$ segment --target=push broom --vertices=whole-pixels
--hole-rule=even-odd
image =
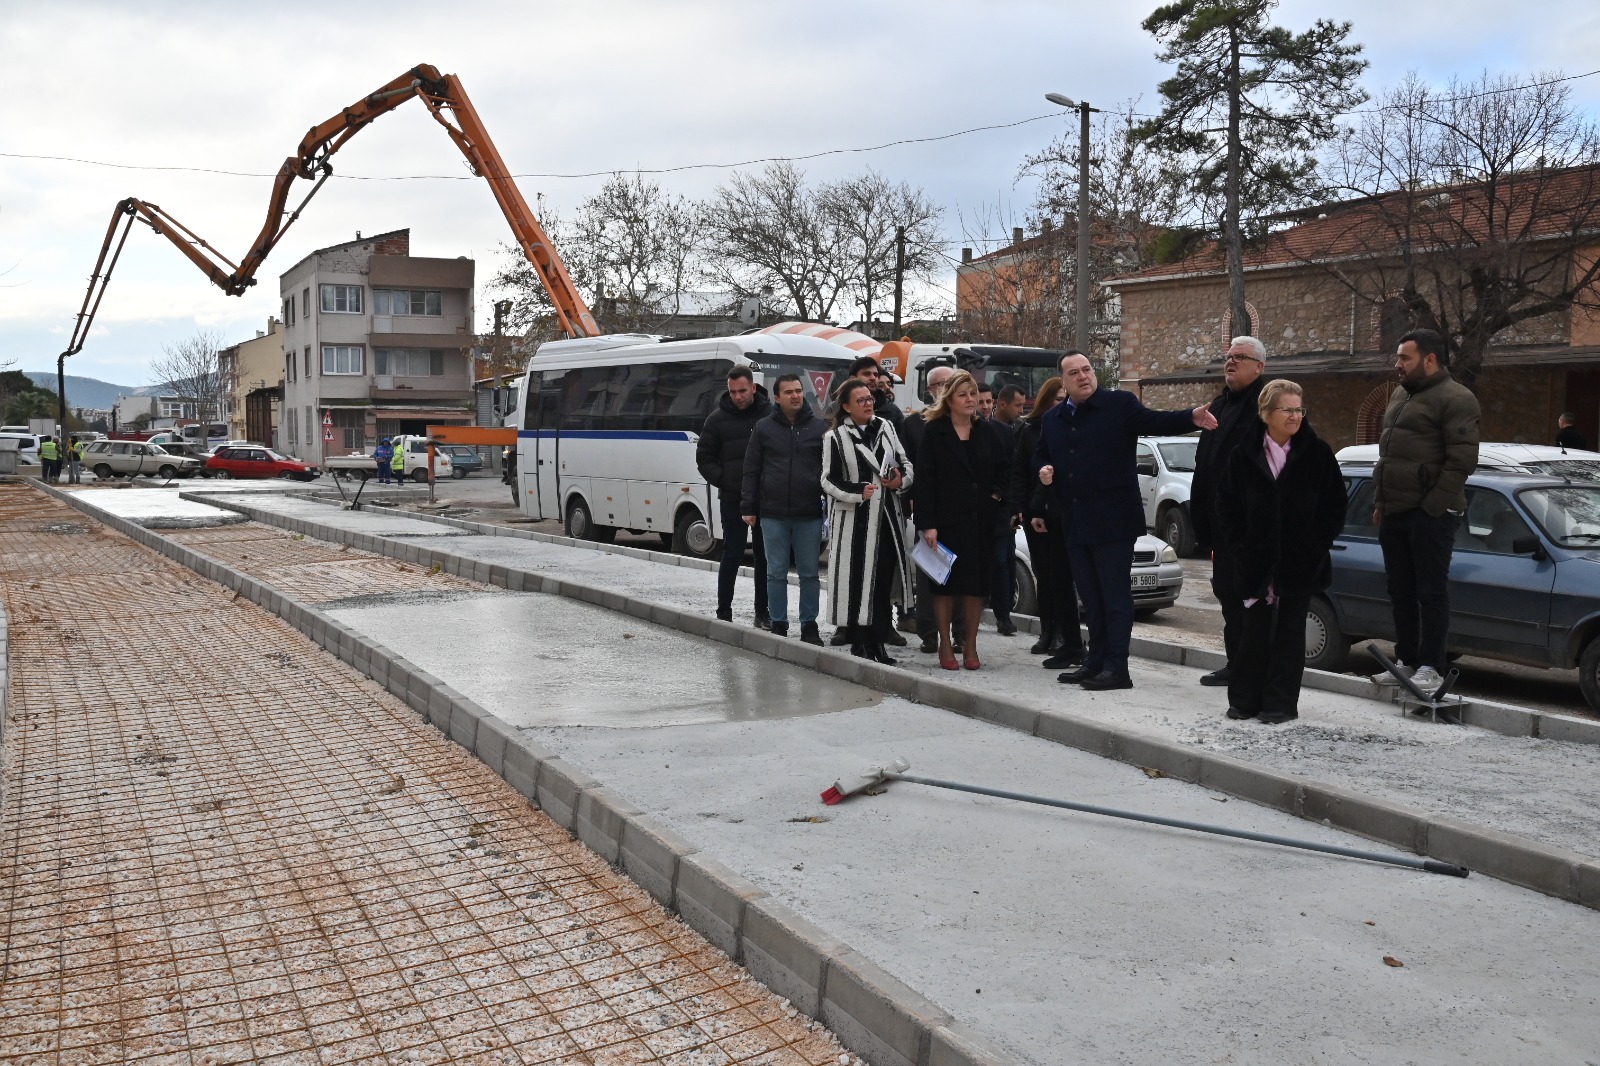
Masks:
[[[900,781],[1133,821],[1353,858],[1433,873],[1465,878],[1470,873],[1465,867],[1426,858],[1364,850],[1136,812],[909,774],[909,762],[898,757],[887,765],[871,765],[857,772],[840,778],[820,795],[825,804],[836,805],[851,796],[889,781]]]

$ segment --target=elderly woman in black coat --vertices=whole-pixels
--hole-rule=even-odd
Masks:
[[[950,637],[956,598],[960,599],[967,634],[962,665],[971,670],[981,669],[976,647],[979,618],[989,595],[997,512],[1007,493],[1009,451],[998,430],[977,415],[978,391],[975,379],[965,371],[957,371],[928,413],[917,456],[918,476],[914,518],[919,531],[930,546],[941,543],[957,556],[945,583],[933,585],[935,613],[939,630],[939,660],[944,670],[958,669]]]
[[[1244,624],[1238,653],[1228,690],[1230,720],[1256,719],[1270,725],[1295,719],[1305,659],[1305,623],[1311,596],[1327,588],[1331,579],[1331,545],[1345,524],[1346,490],[1334,453],[1307,424],[1302,388],[1288,379],[1276,379],[1262,388],[1257,405],[1266,432],[1245,437],[1227,461],[1219,485],[1216,514],[1219,537],[1239,564],[1238,589],[1243,592]]]

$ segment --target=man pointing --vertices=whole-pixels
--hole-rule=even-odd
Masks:
[[[1033,463],[1042,484],[1054,486],[1073,575],[1084,605],[1089,629],[1089,654],[1083,667],[1060,675],[1058,681],[1092,690],[1131,689],[1128,661],[1133,615],[1130,575],[1135,541],[1146,529],[1136,470],[1136,441],[1140,435],[1171,435],[1217,428],[1208,403],[1190,410],[1167,412],[1150,411],[1129,392],[1100,389],[1094,368],[1082,352],[1070,352],[1060,361],[1065,400],[1044,416]]]

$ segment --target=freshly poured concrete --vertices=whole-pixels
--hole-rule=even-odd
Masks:
[[[97,508],[151,529],[172,528],[189,528],[232,524],[246,520],[237,513],[180,497],[176,486],[181,483],[173,483],[174,487],[164,489],[89,487],[73,490],[75,494],[87,499]]]
[[[588,604],[544,594],[499,594],[453,598],[376,597],[364,603],[346,601],[322,606],[332,617],[379,641],[515,725],[633,727],[769,719],[875,706],[883,697],[875,691],[649,624]]]

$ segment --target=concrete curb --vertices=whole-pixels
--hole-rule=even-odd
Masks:
[[[1059,711],[1041,709],[934,678],[919,677],[903,670],[869,663],[830,648],[804,650],[795,642],[665,605],[625,599],[616,593],[533,572],[496,567],[508,589],[559,594],[639,616],[676,630],[814,669],[818,672],[1136,766],[1153,768],[1173,777],[1423,855],[1466,865],[1480,873],[1600,910],[1600,860],[1400,804],[1358,794],[1321,782],[1280,772],[1216,753],[1206,752]],[[302,519],[289,519],[231,500],[224,505],[264,523],[429,567],[437,564],[444,572],[466,577],[483,565],[431,546],[400,543],[376,535],[351,533]],[[718,927],[722,946],[738,933]],[[569,809],[558,794],[550,797],[559,812]]]
[[[1485,700],[1465,700],[1455,708],[1466,725],[1504,735],[1600,745],[1600,722]],[[681,566],[715,572],[718,563],[622,545],[611,545],[439,515],[394,511],[397,515],[449,526],[479,535],[517,538],[637,558],[660,564]],[[1226,665],[1222,652],[1135,635],[1129,648],[1134,657],[1189,667],[1209,672]],[[1397,688],[1381,688],[1360,677],[1308,669],[1302,681],[1304,687],[1395,706],[1398,710],[1401,693]],[[236,509],[230,501],[220,501],[211,493],[180,493],[180,498],[207,503],[223,509]],[[1014,613],[1011,618],[1021,631],[1036,636],[1041,629],[1037,617]],[[294,493],[295,498],[336,505],[339,501],[320,494]],[[991,611],[985,610],[982,618],[992,626],[995,620]],[[742,576],[753,578],[753,567],[741,567]],[[270,521],[257,513],[254,520]],[[791,575],[790,585],[798,581]]]
[[[950,1016],[843,943],[767,896],[765,892],[721,864],[695,853],[692,845],[577,768],[522,738],[519,732],[437,678],[312,607],[272,589],[269,585],[126,519],[100,511],[66,493],[40,485],[75,508],[279,616],[329,652],[403,700],[447,738],[468,750],[587,846],[621,871],[809,1018],[834,1017],[843,1030],[834,1032],[845,1046],[874,1062],[932,1066],[932,1049],[938,1048],[940,1066],[1013,1066],[1018,1060],[992,1052],[978,1039],[956,1040],[940,1028],[952,1023]],[[828,984],[835,960],[842,960],[838,980]],[[523,582],[535,589],[537,575],[528,574]],[[897,1053],[907,1048],[916,1049],[912,1059]],[[438,562],[430,551],[420,564]],[[461,565],[444,569],[461,574]]]

